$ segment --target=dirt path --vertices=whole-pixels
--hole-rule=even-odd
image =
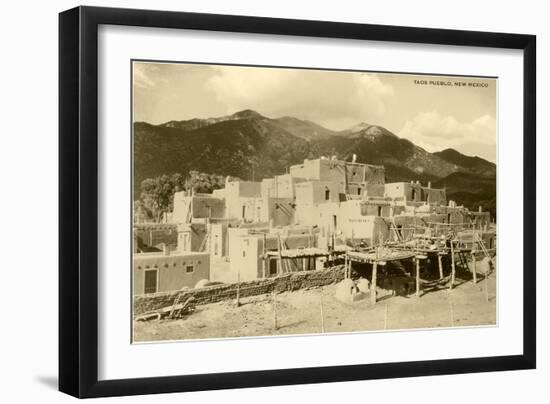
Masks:
[[[451,292],[445,287],[427,292],[420,297],[385,296],[376,305],[370,306],[368,299],[348,304],[340,302],[334,297],[335,285],[314,289],[283,293],[275,296],[276,316],[271,295],[263,295],[241,300],[242,305],[237,308],[232,300],[197,307],[195,312],[183,319],[142,322],[135,322],[134,331],[135,342],[152,341],[278,335],[321,333],[321,296],[323,309],[323,323],[325,332],[342,332],[399,329],[472,326],[496,324],[496,274],[489,276],[488,289],[489,302],[486,302],[483,276],[479,277],[478,284],[457,279],[460,284]]]

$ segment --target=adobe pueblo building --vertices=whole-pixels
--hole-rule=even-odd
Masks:
[[[200,279],[214,280],[227,279],[238,282],[275,277],[291,272],[320,270],[337,263],[345,263],[347,277],[351,275],[351,264],[373,266],[370,272],[371,286],[376,287],[377,268],[395,261],[408,261],[416,272],[416,290],[418,294],[420,266],[430,261],[437,263],[442,277],[442,258],[452,265],[451,288],[454,281],[455,257],[467,255],[474,261],[480,256],[492,261],[496,245],[496,235],[489,212],[473,212],[447,199],[445,190],[414,182],[385,183],[385,167],[355,162],[355,156],[352,162],[326,158],[306,160],[302,164],[291,166],[287,173],[257,182],[243,181],[226,181],[225,187],[208,194],[177,192],[174,196],[174,205],[170,223],[164,225],[171,237],[161,237],[157,232],[163,226],[155,225],[155,236],[142,224],[135,229],[138,238],[152,244],[154,239],[171,241],[174,245],[157,253],[134,252],[134,275],[135,295],[191,287]],[[187,262],[193,262],[193,271],[188,270]],[[376,292],[370,298],[376,301]]]

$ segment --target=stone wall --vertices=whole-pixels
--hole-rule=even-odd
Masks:
[[[172,305],[179,292],[185,294],[179,299],[183,302],[191,296],[194,298],[194,302],[199,305],[217,302],[236,298],[238,287],[240,297],[246,297],[275,292],[278,293],[328,285],[340,281],[344,278],[344,270],[342,265],[326,269],[315,271],[295,272],[280,276],[276,278],[269,278],[245,282],[241,282],[240,285],[234,284],[226,284],[213,286],[197,289],[191,289],[184,291],[169,292],[137,296],[134,299],[134,315],[138,315]]]

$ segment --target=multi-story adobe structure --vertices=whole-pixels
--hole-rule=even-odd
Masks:
[[[179,192],[175,194],[172,224],[177,226],[177,254],[192,252],[209,254],[213,263],[217,260],[229,261],[230,269],[243,280],[272,276],[288,271],[320,268],[328,256],[358,245],[366,248],[382,243],[407,240],[419,233],[442,233],[459,226],[486,230],[490,220],[489,212],[472,212],[447,200],[445,190],[432,188],[429,183],[424,186],[418,182],[385,183],[385,167],[325,158],[304,161],[304,163],[290,167],[288,173],[265,179],[260,182],[242,181],[227,181],[224,188],[209,194]],[[490,245],[494,244],[494,233],[486,232]],[[215,264],[211,269],[211,274],[217,270]]]

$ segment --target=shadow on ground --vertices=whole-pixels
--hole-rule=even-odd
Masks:
[[[39,375],[41,376],[36,376],[35,379],[41,384],[49,388],[56,390],[58,390],[58,378],[57,376],[47,375]]]

